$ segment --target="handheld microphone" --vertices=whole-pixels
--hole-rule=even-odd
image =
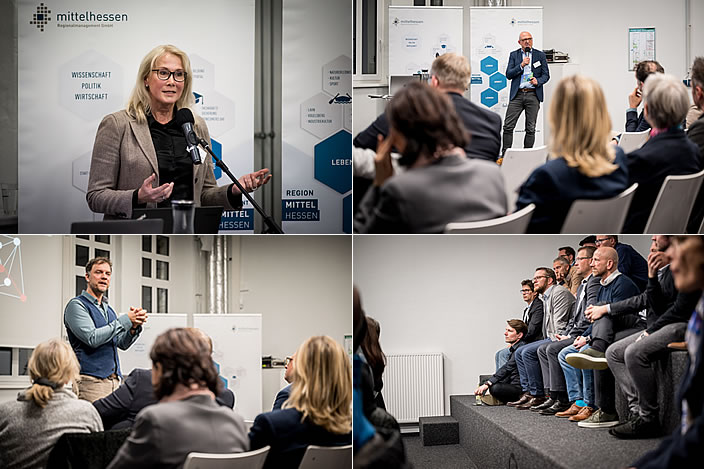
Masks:
[[[531,48],[528,46],[526,46],[525,51],[525,53],[529,53],[531,52]]]
[[[177,123],[181,125],[187,144],[187,150],[191,156],[194,165],[198,165],[202,163],[201,157],[198,148],[198,137],[195,132],[193,127],[194,119],[193,115],[190,109],[186,108],[182,108],[177,111],[176,116]]]

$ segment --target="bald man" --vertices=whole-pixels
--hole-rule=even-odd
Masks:
[[[543,86],[550,78],[546,56],[542,51],[533,48],[533,38],[530,32],[524,31],[519,34],[518,42],[520,48],[511,52],[506,72],[506,78],[511,80],[510,99],[505,118],[503,132],[503,155],[507,148],[511,148],[513,140],[513,131],[521,113],[525,110],[525,127],[524,148],[532,148],[534,144],[537,118],[541,103],[544,99]]]

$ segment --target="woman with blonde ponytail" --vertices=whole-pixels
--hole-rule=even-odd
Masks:
[[[352,417],[352,379],[350,359],[341,345],[328,336],[318,336],[307,339],[296,352],[296,362],[290,396],[281,409],[257,415],[249,434],[252,450],[269,445],[272,446],[263,468],[297,468],[308,445],[329,446],[339,446],[351,444]]]
[[[39,468],[45,466],[50,452],[56,442],[64,432],[85,433],[104,430],[99,414],[91,404],[85,401],[80,401],[71,389],[71,384],[79,377],[79,364],[70,345],[59,339],[52,339],[37,345],[29,359],[28,368],[32,386],[19,394],[17,400],[0,404],[0,467],[8,469],[15,468]]]
[[[560,233],[565,217],[575,199],[603,199],[616,196],[628,187],[628,172],[624,153],[620,148],[610,143],[611,122],[602,90],[596,81],[579,75],[564,77],[557,86],[552,96],[548,114],[548,123],[550,127],[549,161],[533,171],[520,189],[516,210],[533,203],[537,206],[527,231],[534,233]]]

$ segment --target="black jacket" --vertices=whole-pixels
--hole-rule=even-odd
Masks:
[[[536,297],[530,306],[528,313],[528,331],[522,340],[526,343],[529,343],[544,339],[543,323],[544,311],[544,305],[542,299]]]
[[[498,370],[489,380],[493,384],[499,383],[510,384],[520,386],[520,379],[515,358],[515,351],[520,347],[527,344],[524,340],[521,340],[510,347],[510,355],[508,360],[505,365]]]

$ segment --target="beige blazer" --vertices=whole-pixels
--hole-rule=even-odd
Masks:
[[[86,200],[92,212],[103,213],[105,219],[118,218],[132,218],[132,195],[152,173],[156,174],[155,188],[160,184],[158,162],[147,122],[139,123],[123,110],[106,116],[102,121],[98,129],[92,155]],[[233,207],[229,202],[227,196],[228,186],[218,187],[214,176],[212,158],[204,158],[203,164],[194,166],[193,176],[194,198],[196,205],[210,206],[221,205],[230,210],[236,210],[242,207]],[[195,130],[198,136],[210,142],[210,137],[204,121],[200,116],[195,116]],[[147,208],[156,208],[156,203],[149,203]]]

